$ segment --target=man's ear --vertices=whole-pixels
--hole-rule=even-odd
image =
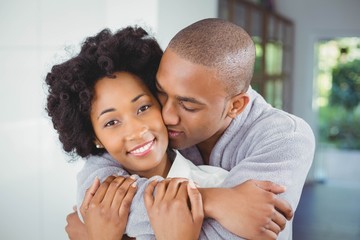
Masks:
[[[230,118],[234,118],[238,116],[241,112],[242,113],[245,108],[249,102],[250,101],[249,96],[247,93],[240,93],[240,94],[233,96],[230,100],[230,105],[229,110],[227,114]]]

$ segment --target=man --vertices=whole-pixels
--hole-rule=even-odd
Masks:
[[[233,239],[239,237],[255,239],[291,239],[291,221],[285,226],[285,218],[291,219],[292,215],[283,199],[290,203],[293,210],[297,207],[305,179],[312,162],[314,151],[314,137],[311,129],[302,119],[272,107],[257,93],[250,86],[255,58],[255,46],[249,35],[239,26],[220,19],[204,19],[193,24],[180,31],[171,41],[164,54],[157,75],[156,87],[162,107],[163,118],[168,129],[171,147],[179,149],[182,154],[196,164],[207,164],[224,168],[231,172],[220,188],[200,189],[204,204],[205,218],[200,239]],[[79,176],[80,190],[80,204],[85,191],[90,185],[95,176],[101,175],[101,167],[89,159]],[[145,207],[131,207],[128,225],[128,232],[141,231],[147,232],[152,230],[141,228],[143,222],[132,216],[146,215]],[[146,184],[144,179],[138,186],[138,191],[133,200],[139,203]],[[270,182],[285,185],[286,191],[281,195],[281,199],[276,197],[276,186]],[[256,179],[271,182],[246,181],[250,179]],[[114,169],[113,173],[119,173]]]

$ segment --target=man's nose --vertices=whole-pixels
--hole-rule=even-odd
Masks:
[[[175,125],[179,124],[180,120],[176,103],[172,102],[174,101],[167,100],[166,102],[163,102],[162,109],[162,115],[165,125],[169,126],[170,125]]]

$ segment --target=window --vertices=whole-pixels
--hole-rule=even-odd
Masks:
[[[219,0],[219,17],[232,22],[244,28],[253,38],[256,48],[256,58],[254,74],[251,85],[257,91],[271,104],[275,107],[291,112],[291,91],[293,55],[293,39],[294,29],[292,21],[284,17],[269,9],[245,0]]]

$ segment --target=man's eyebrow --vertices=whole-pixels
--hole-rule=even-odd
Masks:
[[[177,101],[188,102],[200,105],[206,105],[206,104],[199,101],[192,97],[186,97],[180,96],[176,96]],[[155,82],[157,90],[161,91],[163,90],[161,86],[156,79],[156,82]]]
[[[188,102],[200,105],[204,105],[206,104],[199,101],[194,98],[190,97],[186,97],[178,96],[175,98],[179,101],[186,102]]]
[[[97,119],[99,119],[101,115],[106,114],[104,113],[112,112],[116,110],[115,108],[108,108],[110,109],[106,109],[101,112],[98,116]]]
[[[159,90],[162,90],[162,88],[160,84],[159,85],[157,78],[155,81],[156,88]]]

